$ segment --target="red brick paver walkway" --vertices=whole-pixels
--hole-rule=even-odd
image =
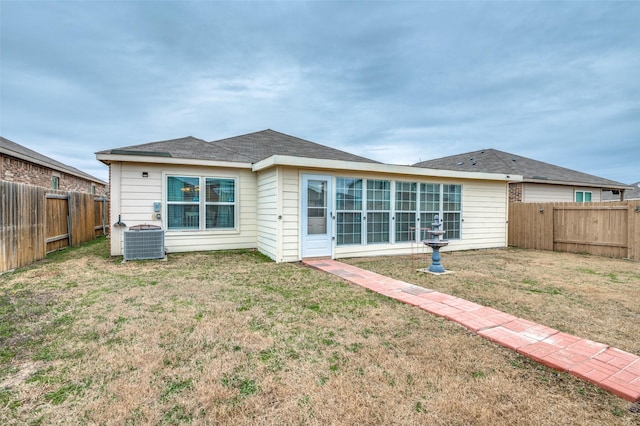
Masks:
[[[353,283],[458,323],[477,334],[556,370],[566,372],[596,385],[626,400],[633,402],[640,401],[640,357],[600,343],[570,335],[548,327],[523,319],[459,298],[414,285],[333,260],[324,259],[318,260],[304,260],[307,265],[343,278]]]

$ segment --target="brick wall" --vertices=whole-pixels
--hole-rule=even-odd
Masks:
[[[509,201],[512,202],[522,202],[522,194],[523,184],[521,183],[510,183],[509,186]]]
[[[53,189],[52,182],[53,175],[58,177],[58,190],[91,193],[91,186],[95,185],[95,195],[100,196],[106,195],[106,186],[98,183],[83,179],[79,177],[62,172],[55,171],[51,169],[15,158],[10,156],[0,155],[0,180],[20,183]]]

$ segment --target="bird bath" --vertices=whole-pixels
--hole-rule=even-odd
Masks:
[[[432,237],[423,243],[433,249],[431,265],[427,268],[426,272],[429,272],[439,274],[447,272],[441,264],[440,248],[441,248],[449,244],[449,241],[441,238],[447,232],[439,229],[441,225],[440,226],[439,216],[435,215],[431,230],[426,231]]]

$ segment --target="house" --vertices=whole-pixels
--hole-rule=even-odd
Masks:
[[[99,179],[70,166],[66,165],[0,136],[0,180],[26,184],[58,190],[91,193],[103,197],[107,192],[107,183]]]
[[[506,247],[507,243],[508,182],[518,182],[522,177],[511,174],[440,170],[386,164],[271,130],[258,132],[210,142],[192,136],[96,152],[97,159],[110,167],[111,223],[124,223],[128,227],[147,224],[160,226],[165,232],[165,248],[169,252],[254,248],[278,262],[288,262],[310,257],[330,257],[334,258],[412,253],[427,237],[426,230],[438,215],[449,242],[448,250]],[[111,235],[111,255],[122,255],[125,227],[113,225]]]
[[[628,185],[633,189],[624,191],[624,195],[623,193],[624,200],[640,200],[640,181]],[[621,197],[617,191],[613,191],[615,192],[603,193],[603,201],[618,201]]]
[[[509,202],[594,202],[603,200],[603,193],[609,193],[613,192],[622,194],[626,189],[631,189],[628,185],[599,177],[494,149],[486,149],[420,162],[413,166],[440,170],[493,173],[512,175],[522,175],[522,182],[512,182],[509,187]],[[621,194],[618,199],[623,199]]]

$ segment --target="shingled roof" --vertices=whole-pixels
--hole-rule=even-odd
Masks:
[[[237,152],[214,146],[213,144],[204,140],[190,136],[186,137],[154,142],[107,150],[98,152],[97,154],[110,154],[133,155],[180,158],[185,159],[201,159],[215,161],[225,161],[251,163],[249,157]]]
[[[343,151],[288,135],[269,129],[262,131],[215,141],[211,143],[218,147],[242,153],[250,158],[252,162],[257,162],[274,155],[283,155],[319,159],[375,163],[379,162]]]
[[[522,175],[524,182],[530,182],[600,187],[604,189],[627,189],[628,185],[596,176],[561,167],[494,149],[485,149],[477,151],[430,160],[420,162],[412,165],[416,167],[445,170],[494,173],[499,173],[509,175]]]
[[[37,152],[10,140],[0,136],[0,153],[26,161],[54,170],[78,177],[101,184],[106,185],[107,183],[76,168],[69,166]]]
[[[98,152],[100,154],[147,155],[151,156],[236,162],[253,163],[263,160],[274,155],[282,155],[318,159],[337,160],[372,163],[379,163],[370,159],[271,130],[271,129],[210,142],[190,136],[183,138],[154,142]]]
[[[624,200],[640,200],[640,181],[628,185],[634,189],[624,191]],[[616,193],[604,192],[601,199],[608,201],[618,201],[620,198],[618,194]]]

